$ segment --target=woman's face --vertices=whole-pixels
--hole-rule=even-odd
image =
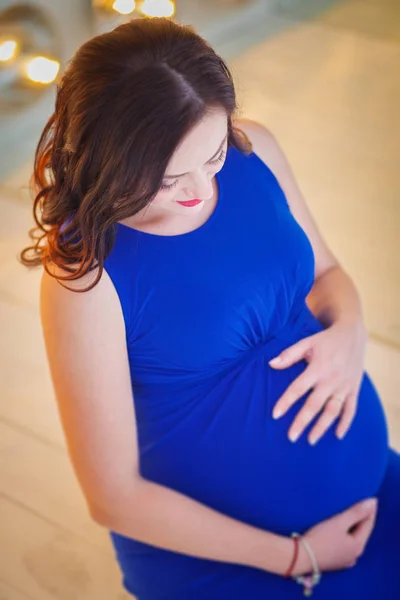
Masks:
[[[146,210],[148,217],[151,210],[154,216],[155,212],[160,216],[166,213],[172,213],[176,216],[193,216],[201,211],[208,201],[213,198],[215,189],[213,181],[216,173],[221,170],[226,157],[228,129],[226,113],[222,110],[215,110],[207,114],[203,119],[184,139],[175,152],[165,172],[162,187]]]

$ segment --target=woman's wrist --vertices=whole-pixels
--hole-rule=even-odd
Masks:
[[[283,576],[285,575],[292,560],[293,556],[293,540],[289,537],[272,534],[268,532],[263,532],[266,533],[264,540],[265,545],[261,552],[257,548],[257,554],[254,566],[268,572]]]
[[[309,557],[303,545],[300,544],[298,560],[295,566],[293,574],[295,576],[303,575],[311,573],[313,570],[311,562]]]
[[[297,559],[291,574],[291,576],[298,576],[308,574],[312,572],[313,568],[309,557],[307,552],[302,544],[300,542],[299,546]],[[292,552],[294,544],[292,539]]]
[[[262,569],[284,577],[287,573],[293,559],[294,549],[295,548],[294,541],[291,537],[281,536],[277,536],[277,540],[273,549],[269,548],[261,559],[263,564],[257,565]],[[297,559],[295,564],[292,569],[291,576],[301,575],[312,572],[312,566],[309,557],[302,544],[299,544]]]

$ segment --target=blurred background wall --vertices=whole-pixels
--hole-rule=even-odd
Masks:
[[[0,600],[105,600],[125,598],[106,533],[90,521],[67,456],[46,363],[38,312],[40,270],[29,272],[17,262],[16,255],[28,242],[27,232],[33,223],[28,182],[32,169],[32,155],[42,128],[52,111],[54,100],[54,79],[83,40],[132,16],[174,10],[176,20],[194,25],[230,63],[236,82],[242,113],[268,126],[282,145],[324,237],[360,290],[370,338],[366,366],[380,393],[388,418],[392,445],[400,450],[400,223],[399,192],[400,119],[400,5],[398,0],[218,0],[137,1],[136,12],[125,17],[116,10],[132,10],[133,1],[108,2],[85,0],[0,0],[0,548]]]

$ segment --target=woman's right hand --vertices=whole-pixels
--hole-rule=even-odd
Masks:
[[[303,537],[309,544],[313,552],[320,571],[339,570],[353,566],[364,551],[365,547],[374,527],[377,511],[377,498],[373,498],[356,504],[345,511],[334,516],[318,524],[306,532]],[[294,569],[293,575],[302,575],[312,572],[312,566],[309,556],[302,544],[300,542],[299,556]]]

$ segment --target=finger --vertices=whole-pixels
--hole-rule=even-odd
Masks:
[[[376,512],[378,503],[377,497],[372,497],[361,501],[353,505],[338,515],[344,522],[347,532],[350,529],[356,528],[358,523],[362,521]]]
[[[309,373],[310,368],[307,368],[298,378],[294,380],[277,402],[274,407],[272,416],[276,419],[284,415],[291,406],[312,388],[315,384],[317,379],[313,372]]]
[[[362,551],[363,552],[374,527],[376,518],[376,511],[364,520],[360,522],[351,534],[350,534],[357,543],[361,545]]]
[[[342,415],[336,430],[336,434],[339,439],[343,439],[347,433],[353,421],[356,412],[357,406],[357,401],[353,394],[349,394],[346,398],[343,409]]]
[[[302,408],[297,415],[290,428],[289,433],[289,439],[293,442],[297,440],[307,426],[321,410],[324,406],[326,399],[329,395],[329,392],[326,387],[321,386],[313,390]]]
[[[343,404],[341,400],[335,396],[329,399],[324,408],[322,414],[320,418],[311,432],[308,439],[311,445],[315,445],[319,440],[326,432],[332,425],[340,415],[343,409]]]
[[[348,568],[351,568],[355,566],[357,564],[357,560],[354,561],[349,564],[345,566]]]
[[[299,361],[305,357],[309,353],[310,349],[310,338],[304,338],[304,339],[290,347],[286,349],[282,352],[276,357],[270,360],[268,364],[274,368],[286,368]]]

